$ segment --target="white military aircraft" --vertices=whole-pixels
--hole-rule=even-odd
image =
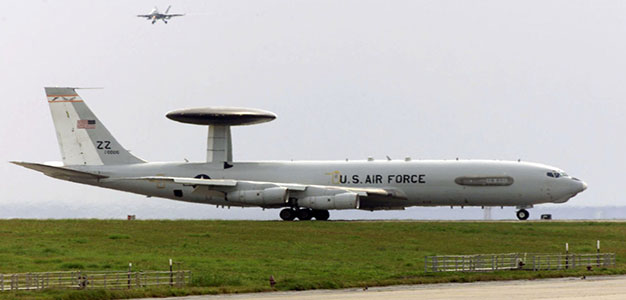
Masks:
[[[568,175],[559,168],[541,164],[516,161],[474,160],[414,160],[408,159],[397,161],[279,161],[233,162],[230,126],[255,124],[270,121],[276,117],[273,113],[261,110],[237,108],[201,108],[177,110],[167,114],[168,118],[181,122],[208,126],[207,162],[146,162],[124,149],[86,105],[74,88],[45,87],[63,159],[62,163],[45,163],[11,162],[18,165],[35,170],[58,179],[162,198],[221,206],[280,208],[280,217],[284,220],[328,220],[330,209],[393,210],[414,206],[514,206],[518,208],[517,217],[522,221],[529,217],[528,208],[541,203],[563,203],[586,189],[587,185],[582,181]]]
[[[170,4],[164,13],[160,13],[157,7],[155,7],[151,10],[149,14],[143,15],[137,15],[137,17],[140,17],[145,18],[148,20],[152,20],[150,23],[155,24],[157,20],[162,20],[165,24],[169,23],[167,21],[173,17],[184,16],[184,14],[168,14],[169,11],[171,7],[171,5]]]

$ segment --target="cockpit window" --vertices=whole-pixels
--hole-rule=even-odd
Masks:
[[[546,176],[556,178],[563,177],[568,177],[568,174],[564,172],[550,171],[552,172],[547,172]]]

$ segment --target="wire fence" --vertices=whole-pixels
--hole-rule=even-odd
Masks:
[[[192,271],[184,270],[176,271],[139,271],[135,272],[113,271],[80,271],[58,272],[25,273],[11,274],[0,274],[0,291],[34,290],[51,288],[56,289],[126,289],[156,286],[164,286],[181,287],[190,284],[192,279]]]
[[[616,255],[612,253],[582,254],[544,254],[522,253],[508,253],[506,254],[490,254],[427,256],[425,258],[425,272],[481,272],[503,270],[531,270],[535,271],[544,270],[559,270],[584,267],[588,268],[599,267],[611,267],[616,265]]]

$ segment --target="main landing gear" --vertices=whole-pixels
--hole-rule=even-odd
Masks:
[[[521,209],[517,211],[516,215],[519,220],[527,220],[529,217],[529,212],[525,209]]]
[[[302,221],[311,220],[313,217],[317,220],[329,220],[329,212],[326,210],[316,210],[305,208],[286,208],[280,211],[280,216],[282,220],[288,221],[292,221],[297,218]]]

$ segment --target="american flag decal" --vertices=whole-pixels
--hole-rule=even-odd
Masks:
[[[95,129],[96,125],[96,121],[94,120],[78,120],[77,123],[77,128],[80,129]]]

